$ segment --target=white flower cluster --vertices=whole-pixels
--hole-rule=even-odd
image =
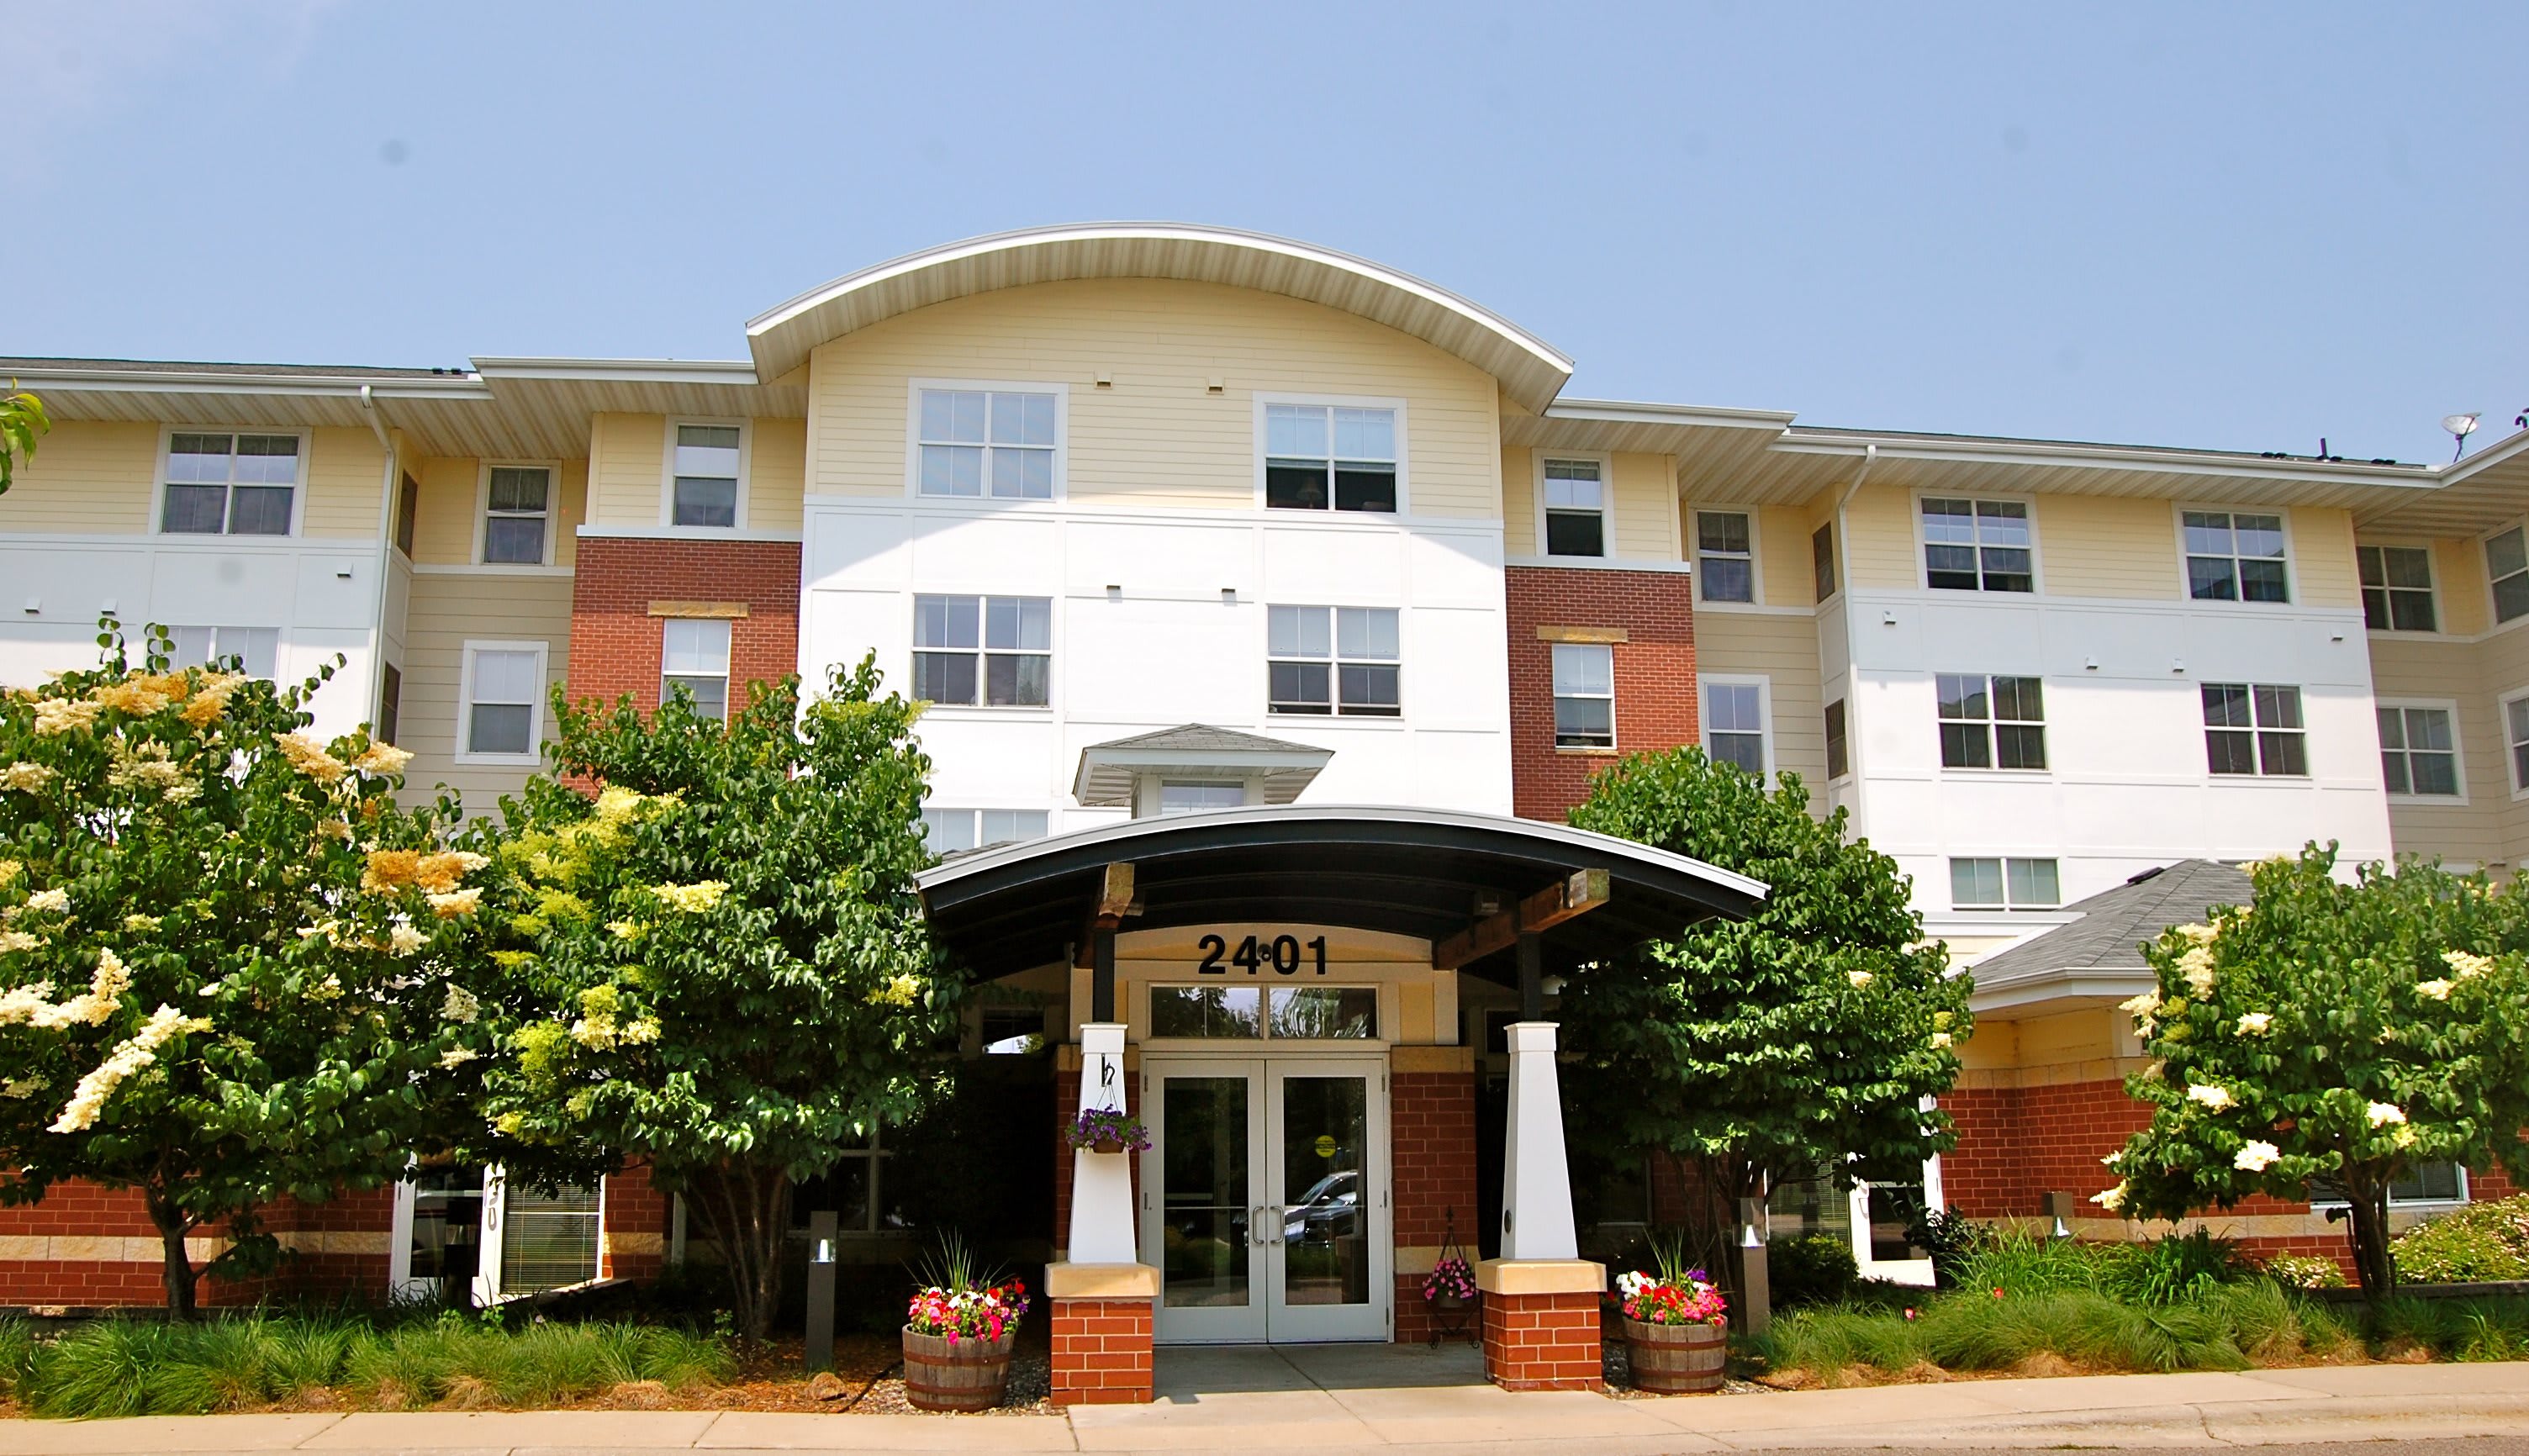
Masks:
[[[2405,1124],[2407,1119],[2401,1108],[2393,1104],[2374,1102],[2367,1105],[2366,1113],[2370,1126],[2376,1129],[2386,1126]]]
[[[2236,1105],[2235,1096],[2226,1087],[2217,1085],[2195,1084],[2188,1087],[2186,1095],[2189,1100],[2217,1112],[2229,1109]]]
[[[180,1033],[208,1030],[212,1024],[205,1018],[188,1018],[171,1006],[162,1004],[138,1032],[115,1048],[100,1065],[81,1079],[72,1098],[49,1130],[58,1133],[77,1133],[94,1125],[107,1100],[124,1081],[154,1062],[158,1049]]]
[[[2452,949],[2444,951],[2442,958],[2451,971],[2455,980],[2466,981],[2491,972],[2494,968],[2494,961],[2489,957],[2468,951]]]
[[[2122,1210],[2128,1195],[2129,1183],[2122,1179],[2117,1185],[2100,1193],[2093,1195],[2089,1201],[2100,1206],[2105,1211],[2114,1213]]]
[[[30,762],[19,761],[0,769],[0,790],[13,790],[27,792],[36,792],[57,776],[57,772],[48,767]]]
[[[0,1026],[24,1024],[42,1030],[57,1030],[80,1024],[101,1025],[112,1017],[131,983],[130,970],[111,948],[100,948],[89,990],[57,1004],[49,1000],[55,985],[47,980],[0,992]]]
[[[2274,1019],[2271,1013],[2259,1011],[2243,1014],[2237,1021],[2237,1032],[2244,1036],[2264,1036],[2268,1034]]]
[[[2261,1141],[2251,1141],[2242,1146],[2233,1159],[2234,1167],[2243,1171],[2262,1172],[2273,1165],[2281,1157],[2280,1150],[2272,1143]]]
[[[714,908],[724,897],[728,888],[726,882],[705,881],[683,886],[665,884],[652,887],[652,892],[673,909],[686,913],[702,913]]]

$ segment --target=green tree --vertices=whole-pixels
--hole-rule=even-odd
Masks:
[[[2394,1287],[2386,1213],[2390,1186],[2420,1164],[2453,1159],[2479,1166],[2498,1159],[2517,1176],[2529,1175],[2529,927],[2517,880],[2498,890],[2481,874],[2461,877],[2427,862],[2360,866],[2349,883],[2337,879],[2333,844],[2250,865],[2254,904],[2217,909],[2209,924],[2178,926],[2144,948],[2158,987],[2126,1003],[2154,1063],[2126,1081],[2130,1095],[2152,1106],[2152,1121],[2108,1160],[2123,1180],[2094,1200],[2128,1216],[2175,1217],[2261,1193],[2297,1201],[2320,1179],[2346,1200],[2351,1247],[2365,1297],[2377,1300]]]
[[[1620,962],[1586,969],[1565,983],[1561,1016],[1579,1062],[1574,1069],[1576,1142],[1621,1159],[1656,1149],[1682,1157],[1714,1206],[1697,1223],[1707,1245],[1729,1226],[1733,1200],[1802,1179],[1920,1181],[1922,1160],[1955,1142],[1947,1115],[1924,1105],[1951,1085],[1960,1066],[1955,1048],[1970,1033],[1967,977],[1947,972],[1943,947],[1925,943],[1904,875],[1864,840],[1847,841],[1845,811],[1815,819],[1798,775],[1784,775],[1770,793],[1758,779],[1689,748],[1630,757],[1594,779],[1588,798],[1569,815],[1573,825],[1651,844],[1764,881],[1771,893],[1748,921],[1709,920]]]
[[[909,1123],[943,1093],[948,1073],[938,1051],[956,1035],[962,983],[942,971],[927,938],[911,877],[929,861],[919,822],[930,763],[911,738],[918,705],[879,691],[875,661],[866,661],[802,709],[796,679],[756,687],[726,726],[698,715],[681,691],[647,721],[628,701],[573,708],[557,693],[559,777],[537,777],[505,812],[516,831],[498,850],[509,874],[502,892],[515,945],[499,953],[511,978],[504,1056],[488,1075],[488,1108],[499,1136],[579,1167],[587,1150],[609,1161],[645,1160],[657,1184],[684,1195],[689,1212],[725,1259],[740,1329],[761,1338],[779,1303],[792,1184],[823,1173],[881,1124]]]
[[[35,452],[37,437],[49,429],[50,421],[40,399],[33,394],[16,391],[13,380],[11,392],[0,396],[0,494],[5,494],[12,484],[15,466],[19,461],[30,458]]]
[[[285,1194],[309,1202],[399,1176],[409,1151],[431,1145],[481,1043],[461,946],[480,890],[460,884],[483,861],[439,844],[447,807],[406,812],[393,798],[406,755],[360,732],[320,743],[301,704],[331,671],[286,692],[229,670],[168,671],[164,634],[135,671],[109,621],[103,667],[0,695],[0,1201],[32,1202],[66,1179],[138,1191],[163,1241],[166,1304],[179,1318],[192,1315],[196,1276],[185,1241],[195,1230],[221,1226],[232,1242],[213,1268],[267,1268],[278,1248],[254,1212]]]

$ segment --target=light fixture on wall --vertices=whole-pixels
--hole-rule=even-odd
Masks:
[[[2479,428],[2481,417],[2479,412],[2463,412],[2444,416],[2441,422],[2442,428],[2453,436],[2455,447],[2452,458],[2454,463],[2464,453],[2466,439]]]

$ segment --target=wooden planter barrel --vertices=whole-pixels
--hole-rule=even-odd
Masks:
[[[938,1336],[919,1333],[906,1326],[902,1334],[902,1351],[907,1400],[917,1409],[939,1412],[979,1412],[998,1406],[1003,1396],[1016,1330],[1014,1322],[999,1339]]]
[[[1647,1323],[1627,1318],[1624,1321],[1633,1382],[1637,1389],[1659,1394],[1691,1394],[1718,1392],[1723,1381],[1727,1335],[1726,1327],[1703,1323],[1676,1324]]]

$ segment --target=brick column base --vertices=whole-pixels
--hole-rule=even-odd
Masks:
[[[1604,1267],[1581,1260],[1492,1261],[1480,1263],[1476,1273],[1482,1296],[1482,1347],[1486,1375],[1506,1390],[1602,1389],[1601,1314]]]
[[[1153,1306],[1149,1299],[1056,1299],[1052,1301],[1051,1402],[1058,1407],[1092,1404],[1149,1403],[1154,1399]]]

